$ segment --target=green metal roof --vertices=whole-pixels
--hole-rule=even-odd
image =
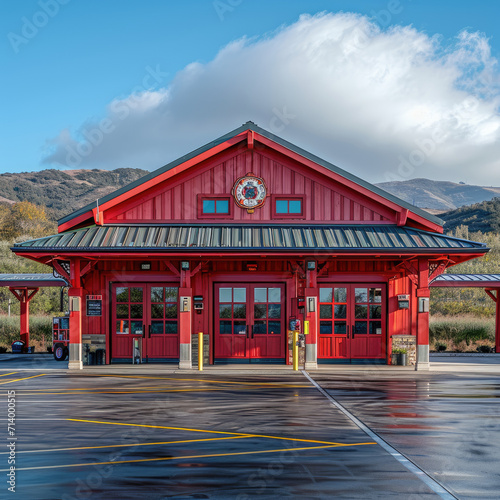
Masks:
[[[432,281],[429,286],[438,287],[448,287],[452,286],[461,287],[500,287],[500,274],[441,274]]]
[[[489,250],[484,244],[416,229],[391,225],[305,225],[301,224],[267,225],[246,224],[242,225],[226,224],[193,224],[141,225],[122,225],[91,226],[17,244],[11,249],[15,252],[107,252],[111,251],[148,252],[167,252],[180,251],[185,252],[214,251],[279,251],[348,252],[371,251],[393,253],[405,251],[429,253],[436,250],[452,253],[470,252],[475,253],[484,253]]]
[[[0,274],[0,286],[25,287],[47,287],[66,286],[67,284],[64,279],[55,277],[51,274],[21,273],[19,274]]]
[[[125,186],[74,212],[60,219],[57,223],[62,224],[95,208],[97,204],[101,205],[111,200],[181,164],[205,152],[239,134],[247,130],[252,130],[284,147],[325,168],[398,205],[409,210],[425,219],[442,226],[445,223],[441,219],[423,210],[408,203],[372,184],[332,164],[264,129],[249,121],[234,130],[203,146],[185,155]]]

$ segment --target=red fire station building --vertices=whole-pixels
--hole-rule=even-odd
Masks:
[[[305,348],[305,369],[313,369],[322,363],[389,363],[394,335],[409,335],[416,340],[417,369],[429,367],[429,282],[450,266],[480,256],[489,250],[482,244],[443,235],[442,221],[261,128],[250,122],[231,132],[60,220],[58,234],[14,245],[14,253],[49,265],[70,284],[70,326],[69,368],[82,368],[82,343],[98,337],[102,343],[106,363],[132,362],[134,339],[141,339],[143,362],[178,363],[180,368],[192,368],[192,339],[199,331],[208,334],[210,363],[289,363],[289,345],[287,333],[290,329],[302,329],[305,321],[310,322]]]

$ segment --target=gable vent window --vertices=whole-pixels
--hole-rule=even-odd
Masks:
[[[208,196],[198,195],[198,218],[232,218],[232,209],[229,197],[220,195],[212,196]]]
[[[302,197],[285,197],[276,197],[274,200],[274,216],[278,218],[302,218],[304,215],[304,201]]]
[[[302,214],[302,200],[297,200],[278,199],[276,202],[276,214]]]
[[[229,199],[203,199],[202,214],[229,214]]]

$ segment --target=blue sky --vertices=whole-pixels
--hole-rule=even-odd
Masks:
[[[32,171],[47,168],[98,168],[135,167],[154,169],[251,119],[268,130],[273,123],[279,135],[371,181],[426,177],[500,186],[498,72],[500,3],[494,0],[473,2],[461,0],[373,0],[331,1],[309,0],[140,0],[3,0],[0,4],[0,22],[2,66],[0,172]],[[435,139],[443,127],[450,127],[444,139]],[[457,36],[465,30],[469,34],[458,43]],[[127,105],[127,116],[115,112]],[[349,88],[356,88],[359,97],[349,94]],[[355,13],[358,17],[342,17],[341,13]],[[374,79],[364,88],[359,82]],[[365,71],[375,61],[372,73]],[[107,128],[100,122],[108,117]]]

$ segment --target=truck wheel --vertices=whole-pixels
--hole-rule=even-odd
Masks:
[[[60,344],[55,346],[54,351],[54,356],[55,360],[59,361],[63,361],[67,358],[68,352],[65,346]]]

